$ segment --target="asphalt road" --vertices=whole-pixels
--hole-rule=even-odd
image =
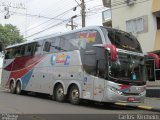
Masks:
[[[12,94],[6,91],[2,90],[0,92],[0,113],[6,113],[25,114],[145,114],[150,114],[155,113],[155,112],[140,110],[122,107],[112,106],[105,104],[106,105],[92,104],[94,103],[88,104],[91,102],[85,102],[81,104],[83,105],[73,105],[69,103],[65,102],[66,103],[61,103],[54,101],[50,100],[48,96],[40,95],[20,95]]]

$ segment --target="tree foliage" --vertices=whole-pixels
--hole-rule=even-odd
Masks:
[[[24,40],[22,35],[20,35],[20,33],[16,26],[10,25],[12,24],[7,24],[3,26],[3,25],[0,24],[0,43],[3,44],[4,47],[6,47],[6,46],[14,44],[23,42]]]

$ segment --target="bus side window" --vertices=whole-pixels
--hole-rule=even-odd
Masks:
[[[77,50],[80,49],[79,40],[80,42],[79,35],[76,33],[70,33],[72,34],[65,35],[61,37],[60,46],[62,49],[62,50],[67,51]]]
[[[21,56],[24,56],[25,52],[25,45],[21,46]]]
[[[14,48],[8,48],[10,49],[6,49],[5,59],[12,59],[14,56]]]
[[[66,39],[65,36],[62,36],[60,39],[60,50],[63,51],[67,51],[68,50],[66,46],[68,44]]]
[[[97,71],[96,72],[98,77],[107,79],[108,77],[108,70],[107,67],[108,69],[107,65],[108,65],[106,61],[105,63],[105,59],[108,59],[104,57],[106,56],[107,58],[108,55],[105,51],[105,49],[97,47],[96,50],[96,58],[97,62],[96,65],[97,63],[96,68]]]
[[[51,44],[49,41],[46,41],[44,45],[43,51],[50,52],[50,48]]]
[[[35,49],[34,47],[35,51],[34,49],[35,55],[37,55],[42,53],[42,51],[43,41],[39,41],[35,43]]]
[[[21,55],[21,46],[19,46],[15,48],[15,55],[16,57],[20,57]]]
[[[60,38],[58,37],[54,38],[52,38],[45,40],[43,51],[48,52],[58,52],[60,49],[59,45],[60,43]]]
[[[27,45],[26,44],[25,56],[33,56],[35,53],[35,48],[36,44],[35,43],[31,43]]]
[[[59,52],[60,48],[59,46],[60,42],[60,38],[58,37],[54,38],[51,38],[50,43],[51,41],[50,52]]]
[[[98,52],[101,52],[96,50],[98,49],[92,45],[97,44],[102,44],[102,40],[100,34],[99,35],[98,31],[92,30],[88,31],[84,31],[80,33],[80,38],[86,40],[86,49],[82,50],[84,49],[81,50],[81,54],[84,54],[84,57],[82,61],[83,61],[84,69],[85,69],[87,73],[97,76],[98,72],[97,74],[97,71],[101,72],[101,73],[100,72],[101,76],[105,76],[101,74],[104,74],[102,71],[102,67],[101,67],[103,63],[101,62],[104,62],[103,56],[105,55],[103,54],[101,54],[102,56],[99,57],[100,53]],[[84,53],[83,52],[84,50]],[[99,69],[101,70],[98,70]]]

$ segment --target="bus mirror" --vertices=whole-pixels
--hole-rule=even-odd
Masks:
[[[102,47],[106,49],[109,49],[111,54],[111,60],[115,62],[117,61],[117,53],[116,46],[112,44],[95,44],[92,46],[97,47]]]
[[[159,57],[157,54],[153,53],[148,53],[148,57],[153,57],[155,60],[155,66],[158,70],[160,68],[160,64]]]
[[[106,49],[110,49],[111,56],[111,60],[115,62],[117,61],[117,53],[116,46],[112,44],[105,44],[102,46]]]

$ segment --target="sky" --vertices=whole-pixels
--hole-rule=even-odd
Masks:
[[[49,34],[56,34],[61,32],[65,32],[71,30],[71,27],[65,25],[67,24],[71,24],[69,22],[71,17],[75,15],[79,16],[78,17],[74,19],[74,24],[78,26],[77,29],[82,28],[80,12],[81,10],[79,5],[81,2],[81,0],[0,0],[0,23],[4,25],[5,24],[12,24],[16,26],[17,26],[20,31],[21,34],[28,40],[32,40],[35,38],[48,35]],[[101,25],[102,25],[102,12],[107,8],[104,8],[102,4],[102,0],[85,0],[86,8],[86,26]],[[4,6],[14,6],[9,8],[10,19],[4,19],[4,15],[8,13],[4,10]],[[77,7],[76,11],[73,11],[73,9],[76,5]],[[38,33],[40,34],[32,35],[39,32],[43,31],[45,32]],[[47,28],[52,28],[53,29],[49,29]],[[46,31],[43,30],[47,29]]]
[[[28,40],[33,40],[36,38],[52,34],[55,34],[63,32],[70,31],[71,27],[65,25],[67,24],[71,24],[69,22],[71,17],[75,15],[79,16],[78,17],[74,19],[74,24],[78,26],[77,27],[76,29],[80,29],[82,27],[81,20],[80,12],[81,10],[80,6],[81,0],[0,0],[0,24],[10,24],[15,25],[19,29],[21,34]],[[85,0],[86,10],[86,26],[101,25],[102,25],[102,11],[103,11],[108,8],[104,8],[102,4],[102,0]],[[8,19],[4,19],[4,15],[8,13],[6,12],[4,8],[5,6],[9,6],[9,12],[10,18]],[[0,57],[0,68],[2,64],[2,59]],[[76,11],[72,11],[74,7],[77,7]],[[43,30],[47,29],[48,28],[52,28],[45,31]],[[36,35],[39,31],[40,33]],[[44,31],[44,32],[40,32],[41,31]]]

